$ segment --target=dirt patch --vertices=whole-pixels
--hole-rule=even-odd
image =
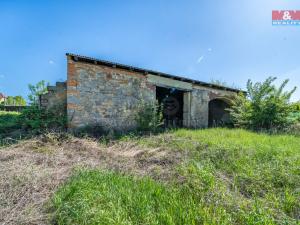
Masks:
[[[46,208],[46,204],[59,185],[63,183],[71,174],[75,167],[82,167],[106,169],[129,173],[142,176],[147,175],[159,180],[164,180],[168,179],[175,173],[174,166],[180,162],[181,157],[181,153],[159,148],[148,148],[142,147],[133,142],[119,142],[115,143],[110,146],[104,146],[93,140],[70,137],[62,141],[50,135],[38,138],[29,140],[23,142],[0,150],[0,224],[48,224],[50,216],[47,212]]]

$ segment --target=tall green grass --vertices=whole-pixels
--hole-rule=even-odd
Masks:
[[[110,172],[88,171],[81,171],[74,176],[71,181],[59,190],[56,194],[53,201],[56,209],[55,222],[59,224],[112,224],[116,225],[135,224],[201,224],[205,222],[207,224],[216,224],[222,221],[225,223],[230,224],[227,216],[225,210],[221,210],[215,217],[208,217],[209,213],[212,209],[203,207],[201,203],[195,200],[187,187],[177,188],[173,186],[160,184],[148,178],[143,178],[139,179],[131,176],[127,176]]]
[[[169,133],[138,139],[139,144],[155,147],[162,147],[182,152],[183,160],[177,167],[180,177],[162,184],[148,178],[137,178],[115,173],[96,171],[84,171],[78,173],[56,193],[54,200],[55,220],[58,224],[299,224],[300,214],[300,138],[287,135],[275,135],[259,134],[242,130],[217,129],[197,130],[188,130],[182,129]]]

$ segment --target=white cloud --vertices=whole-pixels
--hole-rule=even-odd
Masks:
[[[53,60],[49,60],[49,64],[54,64],[55,62]]]
[[[198,65],[204,58],[203,54],[202,56],[200,56],[197,60]]]
[[[212,48],[208,48],[208,52],[211,52],[212,50]]]

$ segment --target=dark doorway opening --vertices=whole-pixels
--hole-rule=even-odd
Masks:
[[[179,90],[175,88],[168,88],[156,86],[156,100],[157,98],[159,104],[162,105],[164,124],[165,127],[182,127],[183,123],[183,97],[184,91]]]
[[[230,121],[229,112],[226,111],[226,109],[230,107],[229,104],[224,101],[220,99],[214,99],[209,102],[209,117],[208,126],[211,127],[216,127],[225,126],[229,125]]]

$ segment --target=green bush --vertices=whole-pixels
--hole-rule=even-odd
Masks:
[[[291,113],[289,117],[291,118],[289,119],[296,123],[300,123],[300,102],[297,102],[292,104],[292,108],[293,112]]]
[[[20,113],[18,112],[14,112],[0,111],[0,134],[6,134],[20,128],[20,126],[18,122],[19,121]]]
[[[163,123],[163,119],[162,108],[158,103],[157,101],[151,102],[147,102],[141,101],[138,107],[137,111],[135,115],[135,120],[137,124],[137,129],[140,131],[146,131],[157,132],[161,127]]]
[[[27,130],[40,131],[48,129],[53,130],[58,130],[65,129],[67,120],[65,107],[63,106],[56,106],[49,109],[47,109],[41,108],[35,105],[33,105],[23,110],[19,118],[19,122],[22,128]]]
[[[270,77],[262,83],[258,82],[254,84],[249,80],[247,86],[248,96],[241,94],[236,97],[232,102],[232,106],[229,110],[232,120],[235,126],[245,128],[259,130],[283,129],[288,127],[296,122],[291,118],[291,114],[294,110],[292,105],[289,101],[291,96],[294,92],[296,88],[289,92],[284,92],[283,90],[287,84],[289,80],[285,80],[278,88],[272,83],[277,79],[272,77]]]

